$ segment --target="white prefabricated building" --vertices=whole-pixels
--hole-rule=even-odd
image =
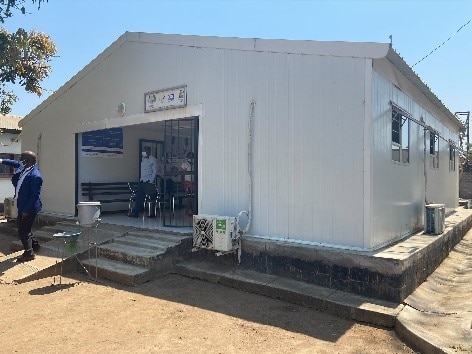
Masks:
[[[20,135],[21,131],[18,125],[19,122],[22,117],[20,116],[8,114],[10,115],[0,115],[0,158],[5,159],[18,159],[21,153],[21,140]],[[4,202],[5,198],[11,198],[14,196],[15,192],[14,188],[11,182],[11,178],[13,174],[13,169],[5,165],[0,165],[0,203]]]
[[[461,123],[430,90],[389,44],[228,38],[126,32],[21,121],[23,148],[37,150],[44,183],[42,194],[44,213],[74,215],[77,202],[82,200],[79,183],[90,181],[107,182],[138,179],[139,140],[146,139],[156,141],[165,139],[156,127],[188,118],[198,121],[198,133],[194,143],[198,152],[198,214],[235,216],[241,211],[251,211],[251,222],[248,234],[257,237],[356,250],[374,250],[423,229],[425,203],[444,203],[449,210],[458,206],[458,147]],[[83,133],[122,128],[122,150],[117,158],[83,156],[80,152]],[[151,109],[147,106],[150,93],[174,93],[176,88],[185,90],[185,104]]]

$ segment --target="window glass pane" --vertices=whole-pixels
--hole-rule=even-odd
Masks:
[[[10,167],[2,164],[1,166],[0,164],[0,175],[6,175],[10,174]]]
[[[430,154],[433,155],[435,154],[435,134],[431,132],[430,133]]]
[[[400,146],[392,143],[392,160],[400,162]]]
[[[409,162],[409,127],[410,121],[407,117],[402,117],[401,137],[402,151],[402,162],[407,163]]]
[[[450,145],[449,150],[449,170],[451,171],[455,171],[455,149],[453,145]]]
[[[395,143],[400,144],[400,117],[401,117],[394,109],[392,112],[392,142]]]
[[[1,164],[0,165],[0,175],[4,176],[9,176],[13,175],[14,171],[13,167]],[[12,154],[8,154],[2,153],[0,156],[1,159],[13,159],[16,157]]]
[[[438,168],[439,166],[439,137],[436,133],[430,132],[430,147],[431,163],[431,167],[434,168]]]
[[[439,137],[436,133],[435,138],[435,144],[436,146],[435,151],[436,159],[436,163],[435,167],[438,168],[439,166]]]

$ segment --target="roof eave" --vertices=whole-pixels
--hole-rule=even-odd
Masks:
[[[449,120],[459,127],[459,129],[463,129],[463,124],[444,104],[431,90],[404,60],[391,46],[388,51],[386,57],[392,64],[396,68],[414,85],[424,94],[426,98],[430,101],[442,112],[449,118]]]

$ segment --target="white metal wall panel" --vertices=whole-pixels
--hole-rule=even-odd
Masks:
[[[373,78],[372,186],[372,241],[371,248],[376,248],[409,234],[423,227],[425,195],[427,200],[443,203],[450,207],[455,207],[457,203],[457,172],[449,172],[448,149],[444,140],[440,140],[440,170],[432,170],[429,166],[429,134],[425,132],[423,127],[411,121],[410,130],[410,162],[406,164],[393,162],[391,158],[391,101],[407,112],[418,121],[422,120],[436,129],[447,139],[457,139],[457,135],[441,121],[432,115],[411,98],[414,94],[414,90],[405,83],[405,79],[400,76],[396,76],[397,83],[402,90],[391,83],[378,73],[374,71]],[[426,174],[424,164],[424,156],[425,142],[427,151]]]
[[[5,154],[12,154],[17,155],[21,154],[21,139],[19,138],[19,134],[14,134],[6,132],[2,132],[0,136],[0,153]],[[10,178],[0,178],[0,202],[3,203],[4,199],[8,197],[13,197],[15,191]]]
[[[406,164],[393,162],[391,156],[391,110],[390,99],[407,112],[414,114],[413,109],[414,102],[378,74],[374,72],[373,97],[372,174],[372,230],[371,249],[387,243],[406,234],[419,226],[422,219],[420,215],[424,198],[423,155],[424,150],[423,135],[423,129],[415,124],[410,124],[410,162]],[[417,215],[416,220],[411,220],[410,215]]]
[[[45,184],[45,209],[73,213],[75,184],[73,135],[78,125],[117,117],[116,108],[120,102],[125,102],[129,119],[143,112],[144,92],[186,84],[188,92],[187,102],[188,106],[202,104],[204,114],[200,117],[199,158],[199,213],[233,216],[248,208],[249,198],[247,164],[247,127],[250,101],[255,99],[253,150],[253,223],[250,231],[253,235],[344,247],[364,248],[363,229],[363,158],[365,109],[364,105],[365,59],[246,51],[125,42],[59,97],[28,122],[28,143],[34,147],[39,134],[43,133]],[[137,152],[125,151],[124,162]],[[124,163],[123,169],[129,170],[129,163]],[[55,172],[59,167],[62,171],[60,176]]]
[[[261,63],[267,75],[259,80],[267,89],[267,103],[258,101],[255,118],[254,147],[254,222],[252,234],[349,247],[363,247],[362,168],[363,121],[364,117],[363,92],[364,73],[362,60],[342,59],[338,58],[264,54],[267,58],[267,64]]]

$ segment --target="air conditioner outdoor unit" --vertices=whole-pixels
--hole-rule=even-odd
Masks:
[[[6,218],[16,219],[17,217],[17,213],[16,200],[12,197],[8,197],[4,199],[4,214]]]
[[[204,248],[224,252],[232,251],[240,247],[240,241],[236,232],[236,218],[234,217],[207,215],[193,215],[193,246],[196,248]]]
[[[425,211],[425,234],[433,234],[438,235],[444,232],[445,216],[445,204],[427,204]]]

